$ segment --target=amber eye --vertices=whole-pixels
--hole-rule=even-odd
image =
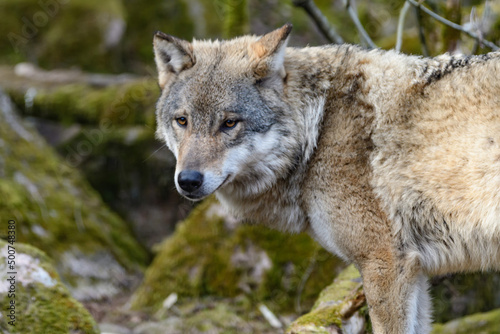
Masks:
[[[180,117],[176,119],[177,122],[180,126],[185,127],[187,124],[187,119],[184,117]]]
[[[224,122],[224,126],[227,128],[231,128],[235,127],[238,122],[234,120],[229,119]]]

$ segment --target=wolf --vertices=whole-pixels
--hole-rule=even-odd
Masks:
[[[220,202],[239,218],[289,232],[307,232],[327,250],[356,265],[361,273],[374,333],[418,334],[431,332],[431,304],[428,292],[428,275],[500,269],[500,51],[478,56],[444,55],[432,58],[405,55],[394,51],[367,50],[351,45],[333,45],[299,48],[286,47],[292,25],[287,25],[262,36],[245,36],[223,41],[185,41],[160,32],[155,33],[153,44],[161,94],[157,104],[157,136],[166,143],[176,158],[175,185],[181,195],[196,201],[215,193]]]

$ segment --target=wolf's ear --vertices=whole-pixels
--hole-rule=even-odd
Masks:
[[[288,41],[288,37],[291,31],[292,26],[289,22],[282,27],[262,36],[254,43],[249,46],[249,52],[252,58],[256,59],[256,66],[254,70],[256,77],[261,79],[274,74],[278,74],[282,77],[286,76],[284,65],[285,52]]]
[[[155,60],[159,76],[159,86],[163,89],[168,81],[175,75],[179,73],[183,70],[191,67],[195,64],[195,59],[193,53],[193,48],[191,43],[163,33],[159,31],[157,31],[154,36],[153,46],[154,45]]]

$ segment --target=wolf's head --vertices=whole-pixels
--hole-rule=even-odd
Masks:
[[[162,94],[157,104],[157,136],[164,141],[177,158],[175,178],[176,187],[183,196],[193,200],[201,199],[220,189],[230,190],[235,196],[254,194],[267,189],[280,177],[284,177],[295,161],[297,143],[293,139],[293,121],[289,113],[289,106],[283,101],[286,76],[284,62],[287,39],[292,27],[288,24],[262,37],[247,36],[227,41],[197,41],[189,42],[158,32],[154,35],[154,50]]]

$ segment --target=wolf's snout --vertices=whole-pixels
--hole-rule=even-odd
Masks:
[[[186,191],[186,192],[190,193],[200,188],[203,182],[203,174],[197,171],[190,170],[186,170],[181,172],[180,172],[178,176],[178,184],[182,190]]]

